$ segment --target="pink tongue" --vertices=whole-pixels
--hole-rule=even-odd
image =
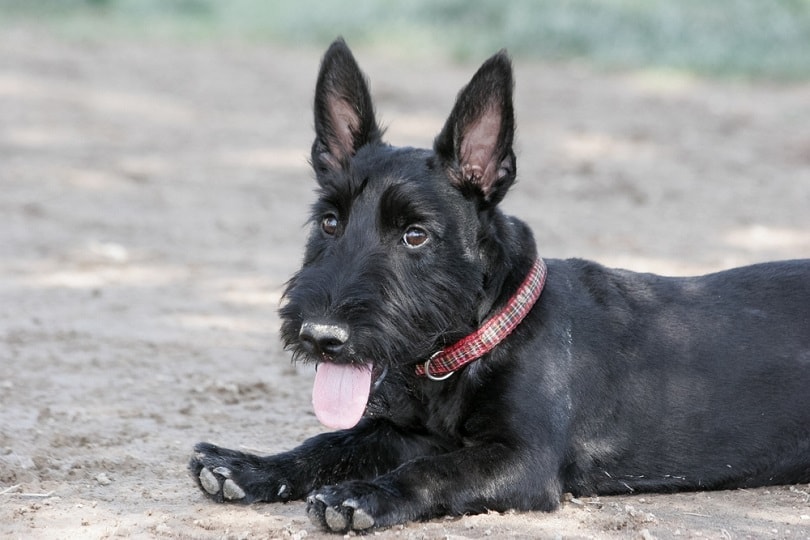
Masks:
[[[347,429],[356,425],[362,417],[369,397],[371,382],[371,366],[340,365],[329,362],[322,362],[318,367],[313,388],[312,401],[316,416],[321,423],[327,427],[335,429]]]

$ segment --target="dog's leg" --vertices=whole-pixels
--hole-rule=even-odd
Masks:
[[[434,454],[439,451],[427,438],[401,432],[386,421],[363,421],[354,429],[322,434],[311,438],[295,449],[277,455],[262,457],[205,443],[198,443],[189,464],[189,470],[199,486],[207,496],[217,502],[282,502],[303,498],[314,489],[323,485],[334,484],[350,479],[370,479],[391,470],[416,456]]]
[[[427,519],[441,515],[457,515],[495,510],[552,510],[558,506],[562,490],[556,466],[517,452],[501,443],[469,447],[439,456],[417,458],[388,473],[369,481],[355,480],[320,488],[308,497],[308,513],[311,520],[325,529],[335,532],[342,532],[389,526],[407,521]],[[538,471],[547,469],[546,482],[537,481],[545,476]]]

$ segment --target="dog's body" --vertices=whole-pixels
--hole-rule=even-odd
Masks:
[[[540,298],[516,327],[476,360],[454,370],[454,376],[438,382],[416,373],[436,351],[456,343],[508,306],[537,257],[531,231],[519,220],[503,215],[497,205],[515,179],[511,65],[503,53],[486,62],[462,92],[432,151],[388,146],[382,142],[365,81],[346,45],[338,40],[324,56],[315,99],[316,138],[311,154],[320,189],[303,267],[290,282],[282,311],[284,340],[297,356],[320,363],[312,402],[321,421],[344,429],[314,437],[295,449],[275,456],[259,457],[206,444],[198,445],[189,468],[206,493],[218,501],[285,501],[308,497],[310,517],[329,531],[362,530],[443,515],[510,509],[555,509],[564,491],[582,494],[709,489],[810,482],[810,260],[755,265],[695,278],[670,278],[610,269],[583,260],[546,260],[547,276]]]

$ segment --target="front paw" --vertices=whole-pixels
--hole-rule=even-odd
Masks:
[[[390,490],[383,490],[371,482],[351,481],[334,486],[322,487],[307,497],[307,512],[310,519],[315,525],[332,532],[345,533],[349,531],[366,531],[373,528],[386,527],[409,520],[404,513],[405,503],[396,504],[396,498]]]
[[[285,502],[291,499],[293,494],[289,483],[278,477],[278,473],[267,459],[237,451],[225,449],[206,443],[199,443],[194,447],[195,452],[189,463],[189,470],[198,485],[207,496],[217,502],[237,502],[246,504],[259,501],[272,502],[276,501]]]

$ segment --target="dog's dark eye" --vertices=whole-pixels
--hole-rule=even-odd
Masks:
[[[321,223],[321,227],[324,233],[330,236],[332,236],[336,234],[338,226],[338,220],[336,216],[332,214],[327,214],[329,215],[324,216]]]
[[[427,231],[420,227],[416,226],[408,227],[403,236],[403,241],[406,246],[410,248],[417,248],[423,246],[428,241],[429,237]]]

